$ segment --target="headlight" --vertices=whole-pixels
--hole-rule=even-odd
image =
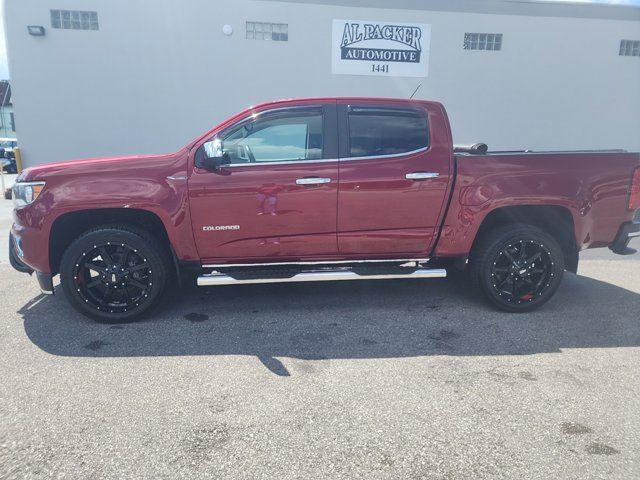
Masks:
[[[14,184],[13,189],[13,203],[15,208],[30,204],[35,200],[36,200],[44,188],[46,182],[19,182]]]

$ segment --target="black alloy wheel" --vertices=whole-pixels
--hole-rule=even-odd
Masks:
[[[137,249],[123,243],[119,244],[108,242],[105,244],[95,245],[87,252],[83,253],[81,258],[75,266],[74,275],[74,287],[83,300],[94,308],[111,313],[122,313],[137,307],[146,300],[153,285],[153,272],[147,259],[143,257]]]
[[[543,244],[529,240],[521,240],[507,246],[499,252],[491,268],[492,285],[499,296],[503,296],[507,301],[519,304],[526,302],[531,302],[542,295],[545,289],[549,287],[554,274],[553,269],[554,264],[549,251]]]
[[[155,304],[164,288],[168,269],[166,255],[160,244],[152,237],[145,232],[126,226],[100,227],[86,233],[72,243],[65,253],[61,263],[61,282],[66,295],[74,307],[83,313],[103,321],[123,321],[130,320],[144,313]]]
[[[475,284],[479,286],[484,295],[494,306],[509,312],[523,312],[532,310],[542,305],[554,295],[561,282],[564,270],[564,254],[561,247],[555,239],[537,227],[524,224],[514,224],[498,228],[485,234],[474,248],[470,260],[470,273]]]

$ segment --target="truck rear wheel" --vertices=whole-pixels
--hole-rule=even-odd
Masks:
[[[156,304],[164,289],[169,269],[166,252],[156,239],[144,231],[124,225],[116,225],[95,228],[82,235],[71,244],[63,255],[60,268],[61,284],[68,300],[80,312],[101,321],[112,322],[122,322],[132,320],[146,312]]]
[[[474,248],[470,261],[470,272],[473,282],[478,285],[484,295],[495,307],[510,312],[525,312],[538,308],[549,300],[555,293],[560,285],[564,270],[564,257],[562,249],[555,239],[536,227],[524,224],[513,224],[498,228],[485,234]]]

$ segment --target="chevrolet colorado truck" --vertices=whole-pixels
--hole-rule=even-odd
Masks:
[[[640,234],[640,154],[618,150],[554,152],[488,152],[485,144],[454,148],[446,110],[438,102],[367,98],[315,98],[264,103],[233,116],[173,154],[92,159],[48,164],[24,170],[12,190],[15,204],[9,256],[15,269],[35,274],[43,293],[54,292],[53,277],[59,273],[61,286],[71,304],[82,313],[104,321],[125,321],[149,311],[161,298],[169,282],[196,277],[199,286],[260,283],[445,277],[449,268],[464,269],[491,304],[509,312],[524,312],[538,307],[554,296],[565,270],[576,272],[581,249],[607,247],[619,254],[635,253],[628,247],[629,239]]]

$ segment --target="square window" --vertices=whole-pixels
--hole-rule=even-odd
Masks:
[[[620,45],[619,51],[619,55],[624,56],[640,56],[640,40],[621,40]]]
[[[91,17],[90,12],[81,12],[81,24],[83,29],[89,29],[91,25]]]
[[[71,21],[72,29],[76,29],[77,30],[81,29],[80,12],[74,11],[72,12],[71,13]]]
[[[496,51],[501,49],[502,38],[502,34],[492,33],[465,33],[464,39],[463,48],[467,50],[473,50]]]
[[[52,28],[62,29],[85,30],[98,30],[98,19],[97,12],[70,10],[50,10]]]
[[[246,39],[274,41],[288,41],[288,24],[257,22],[246,22]]]
[[[52,28],[61,28],[61,14],[60,10],[51,10],[50,12],[51,18],[51,22]]]

